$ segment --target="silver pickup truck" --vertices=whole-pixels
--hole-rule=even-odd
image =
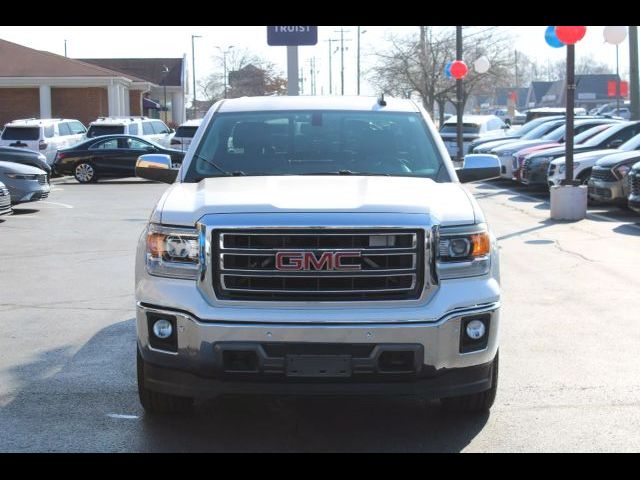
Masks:
[[[141,402],[147,412],[176,412],[190,408],[194,400],[224,394],[304,394],[413,395],[442,400],[444,407],[468,411],[487,411],[493,403],[497,386],[500,295],[498,249],[478,204],[459,182],[499,177],[499,160],[493,155],[468,155],[462,169],[455,170],[443,143],[426,111],[412,100],[363,97],[244,97],[217,102],[210,110],[197,131],[179,171],[171,169],[171,159],[162,155],[142,155],[135,169],[139,177],[172,184],[158,202],[138,243],[136,270],[138,388]]]

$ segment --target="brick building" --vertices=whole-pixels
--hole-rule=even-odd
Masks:
[[[0,39],[0,125],[19,118],[75,118],[86,124],[101,116],[115,116],[142,115],[146,97],[157,97],[166,90],[172,101],[166,103],[172,107],[167,114],[167,121],[183,122],[185,117],[184,109],[185,59],[128,59],[129,64],[138,61],[145,66],[143,72],[156,71],[166,65],[169,70],[168,74],[163,72],[160,78],[148,75],[139,76],[134,73],[135,69],[126,67],[119,58],[110,60],[120,61],[121,71],[103,65],[108,60],[83,61],[33,49]],[[179,88],[169,82],[182,84]],[[179,81],[174,81],[174,76],[179,76]]]

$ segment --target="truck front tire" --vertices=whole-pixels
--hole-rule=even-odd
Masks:
[[[446,398],[441,399],[443,408],[450,411],[459,412],[479,413],[488,412],[494,403],[497,391],[498,382],[499,360],[499,351],[493,360],[492,371],[492,384],[491,388],[485,391],[473,394],[456,397]]]
[[[170,395],[157,392],[147,389],[144,385],[144,361],[138,349],[137,351],[137,378],[139,398],[140,402],[147,413],[152,414],[186,413],[192,409],[193,403],[193,398]]]

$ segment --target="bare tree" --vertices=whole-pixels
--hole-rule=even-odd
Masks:
[[[376,54],[378,60],[376,64],[369,72],[370,81],[379,89],[392,95],[403,96],[417,95],[422,101],[424,107],[432,116],[437,104],[441,122],[444,117],[444,108],[447,102],[451,102],[455,96],[455,81],[445,76],[445,65],[455,59],[455,30],[421,26],[417,34],[402,37],[396,36],[388,36],[389,48]],[[464,81],[463,107],[471,94],[483,92],[493,92],[497,86],[509,86],[512,80],[509,55],[511,42],[510,36],[496,27],[466,27],[463,29],[464,49],[463,58],[470,67],[469,72]],[[475,60],[483,55],[487,56],[491,64],[490,70],[484,74],[478,74],[471,66]]]
[[[286,82],[281,71],[276,68],[275,64],[252,52],[247,49],[235,48],[227,51],[226,57],[221,53],[214,56],[216,71],[200,82],[200,88],[204,97],[211,101],[216,101],[224,97],[225,87],[225,69],[227,76],[227,97],[232,98],[244,96],[267,95],[282,95],[286,93]],[[235,82],[230,82],[228,78],[233,78]]]

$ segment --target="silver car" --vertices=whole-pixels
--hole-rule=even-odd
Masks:
[[[12,204],[35,201],[48,197],[50,190],[46,172],[38,168],[11,162],[0,161],[0,180],[10,192]]]
[[[12,212],[11,201],[11,196],[9,191],[4,184],[0,181],[0,216],[3,215],[8,214]]]

